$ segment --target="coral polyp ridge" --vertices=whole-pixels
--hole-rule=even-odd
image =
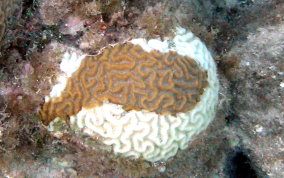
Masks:
[[[162,41],[155,39],[147,41],[143,39],[135,39],[127,43],[105,48],[100,55],[89,57],[80,57],[73,69],[61,83],[61,87],[54,87],[51,94],[44,104],[40,113],[44,123],[48,124],[56,118],[70,118],[71,127],[86,131],[89,136],[99,135],[103,143],[107,145],[112,145],[114,153],[119,153],[128,157],[141,158],[150,161],[166,160],[175,155],[178,149],[185,149],[190,141],[194,139],[196,135],[205,130],[215,115],[218,96],[218,82],[215,63],[205,45],[191,33],[179,28],[174,38]],[[69,63],[66,59],[62,64],[62,68]],[[169,45],[169,40],[174,41],[174,46]]]
[[[123,109],[127,111],[132,110],[143,110],[153,111],[159,114],[175,114],[179,112],[186,112],[194,107],[207,84],[206,80],[207,76],[206,72],[200,70],[195,61],[185,56],[179,56],[174,52],[162,53],[157,51],[145,52],[140,46],[128,43],[124,44],[119,44],[114,47],[105,48],[102,54],[95,57],[86,57],[82,62],[79,68],[67,81],[65,90],[59,96],[44,104],[42,112],[42,117],[52,121],[56,117],[64,117],[73,115],[79,112],[83,108],[91,108],[95,106],[100,106],[106,100],[116,104],[123,105]]]

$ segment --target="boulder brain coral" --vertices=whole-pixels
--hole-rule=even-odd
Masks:
[[[175,38],[163,41],[153,40],[135,39],[126,43],[107,47],[97,56],[81,57],[75,66],[61,86],[57,85],[46,100],[40,112],[43,122],[47,125],[57,117],[69,119],[72,127],[82,129],[91,136],[98,135],[102,138],[103,143],[113,146],[114,152],[137,158],[141,157],[146,160],[151,161],[165,160],[175,155],[178,149],[184,149],[193,138],[207,127],[214,117],[218,98],[218,83],[215,64],[210,54],[202,42],[191,33],[179,27]],[[61,67],[70,66],[69,62],[63,61]],[[171,40],[174,45],[169,45]]]

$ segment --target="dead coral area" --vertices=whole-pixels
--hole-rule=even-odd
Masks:
[[[6,31],[1,43],[0,70],[0,135],[0,176],[4,176],[20,177],[33,175],[31,173],[26,175],[26,169],[25,164],[32,167],[32,171],[37,170],[37,165],[41,163],[37,156],[42,157],[41,153],[46,142],[51,143],[51,138],[43,127],[37,115],[37,111],[43,98],[49,91],[49,87],[50,79],[56,71],[55,68],[57,68],[55,59],[45,58],[44,52],[39,55],[39,53],[46,42],[50,40],[45,37],[45,30],[39,22],[38,16],[35,10],[37,6],[29,1],[24,1],[19,11],[15,11],[7,21]]]
[[[224,0],[225,3],[215,6],[211,18],[209,25],[206,25],[206,20],[204,24],[201,20],[201,24],[203,24],[209,27],[209,29],[213,29],[217,30],[217,32],[213,47],[214,51],[221,55],[228,52],[237,42],[246,40],[247,36],[251,33],[254,33],[260,26],[264,26],[268,24],[275,24],[280,23],[283,19],[283,2],[270,0],[264,0],[254,1],[248,0],[238,1]],[[228,6],[229,2],[237,2],[233,5],[229,5]]]
[[[92,18],[96,19],[97,18],[104,17],[105,21],[108,21],[111,16],[115,13],[121,10],[125,2],[121,0],[70,0],[62,1],[54,0],[48,1],[42,0],[40,4],[40,8],[39,11],[44,24],[51,25],[55,25],[63,21],[67,17],[71,15],[73,16],[77,16],[84,20],[88,18]]]
[[[59,25],[60,27],[59,31],[65,34],[75,35],[81,32],[85,32],[90,30],[99,35],[97,36],[90,36],[90,38],[97,39],[103,38],[104,34],[103,32],[106,30],[107,24],[113,16],[115,17],[117,13],[121,13],[126,5],[125,5],[124,1],[118,0],[74,0],[62,1],[54,0],[50,1],[46,0],[42,0],[40,4],[39,12],[44,24],[49,25]],[[102,43],[98,43],[98,47],[99,45]]]
[[[241,145],[250,152],[249,156],[256,166],[261,168],[269,177],[283,177],[284,173],[283,153],[284,125],[284,115],[283,108],[284,104],[283,100],[284,96],[284,76],[283,61],[284,33],[283,29],[284,25],[283,23],[261,27],[257,29],[256,33],[250,34],[247,41],[236,46],[226,55],[231,56],[238,56],[240,60],[238,68],[230,70],[230,75],[233,85],[234,92],[233,97],[234,98],[233,105],[235,117],[231,122],[232,126],[231,129],[235,139],[240,138]]]
[[[54,74],[57,67],[54,59],[50,60],[50,58],[42,58],[40,61],[38,57],[45,54],[43,53],[39,55],[38,53],[48,41],[50,41],[51,37],[46,37],[46,33],[52,33],[40,24],[39,19],[35,10],[37,5],[35,4],[30,4],[29,1],[24,1],[20,11],[16,11],[7,22],[7,27],[4,38],[1,42],[0,69],[1,74],[0,89],[1,98],[3,98],[6,111],[10,112],[15,116],[21,116],[28,113],[35,114],[43,98],[49,91],[49,85],[48,85],[50,79]],[[50,35],[54,38],[58,38],[56,36]]]
[[[204,15],[200,11],[194,14],[194,19],[214,35],[213,42],[210,46],[215,52],[215,58],[218,63],[220,77],[227,79],[220,82],[229,82],[225,86],[229,87],[230,94],[220,92],[220,96],[224,95],[224,99],[219,100],[226,103],[231,103],[227,109],[229,114],[226,118],[227,122],[225,129],[230,146],[233,151],[228,151],[223,170],[224,175],[233,175],[259,177],[283,177],[283,139],[283,60],[283,20],[284,4],[280,1],[263,1],[255,2],[249,1],[243,1],[243,3],[236,3],[229,6],[225,3],[230,1],[217,2],[207,1],[195,1],[195,6],[201,6],[197,9],[205,10]],[[203,17],[207,13],[211,14],[212,19]],[[212,10],[207,11],[205,7]]]
[[[31,1],[27,0],[23,1],[19,11],[17,11],[11,16],[7,22],[7,28],[1,44],[0,65],[1,79],[0,83],[1,97],[5,98],[7,108],[10,112],[14,112],[20,115],[29,112],[33,113],[37,111],[45,95],[49,93],[51,84],[56,79],[54,77],[58,70],[62,55],[67,49],[67,47],[62,47],[62,44],[56,43],[52,43],[52,41],[61,41],[65,37],[64,40],[68,41],[72,41],[72,39],[61,34],[56,26],[47,26],[42,23],[38,13],[39,1]]]
[[[63,34],[76,35],[80,34],[82,36],[76,43],[80,48],[89,53],[97,53],[99,49],[108,45],[126,41],[133,38],[145,37],[148,38],[155,38],[167,36],[171,36],[176,25],[176,19],[172,18],[171,7],[167,2],[161,1],[147,1],[143,2],[137,1],[109,0],[80,0],[58,1],[53,0],[51,1],[43,0],[40,5],[40,14],[44,24],[51,25],[60,25],[59,31]]]
[[[174,30],[175,22],[170,16],[170,15],[166,13],[170,10],[166,3],[162,3],[157,1],[157,3],[152,6],[147,6],[143,9],[137,4],[141,4],[141,2],[136,4],[131,7],[132,3],[128,3],[121,11],[116,12],[108,19],[106,19],[102,16],[103,23],[98,21],[90,22],[86,31],[79,42],[81,49],[86,50],[92,53],[94,51],[99,50],[102,46],[106,46],[108,44],[113,44],[126,41],[135,38],[156,38],[168,36],[171,36]],[[145,4],[141,5],[145,7]]]
[[[244,160],[241,162],[249,162],[246,166],[249,169],[254,170],[254,176],[263,177],[267,176],[272,177],[283,177],[283,131],[283,49],[283,12],[284,6],[283,2],[273,2],[264,1],[255,4],[256,9],[251,10],[253,13],[257,9],[260,15],[247,18],[247,21],[242,20],[238,20],[242,17],[247,17],[246,13],[236,19],[238,24],[243,24],[240,30],[236,29],[234,30],[236,38],[234,39],[226,34],[219,33],[219,35],[227,38],[223,49],[217,51],[221,52],[219,56],[219,65],[220,73],[224,75],[230,82],[230,89],[232,97],[230,99],[232,103],[229,109],[230,113],[227,118],[229,132],[228,137],[231,143],[235,157],[228,153],[227,167],[226,171],[232,172],[236,171],[231,167],[240,168],[235,164],[242,165],[237,160]],[[267,8],[272,10],[270,11],[264,10]],[[220,45],[218,40],[216,44]]]
[[[7,19],[8,19],[11,14],[17,9],[19,9],[21,1],[19,0],[9,0],[7,1],[1,1],[0,4],[0,40],[1,40],[5,32]]]

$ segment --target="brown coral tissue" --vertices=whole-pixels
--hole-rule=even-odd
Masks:
[[[65,118],[79,112],[83,108],[89,108],[100,105],[106,100],[116,104],[122,105],[126,111],[133,110],[143,110],[154,111],[157,113],[174,115],[179,112],[186,112],[195,106],[207,85],[207,72],[200,70],[196,62],[188,57],[180,56],[174,52],[169,52],[164,54],[157,51],[146,52],[140,46],[127,43],[117,45],[114,47],[109,47],[101,54],[95,57],[88,57],[84,59],[80,67],[67,82],[67,87],[60,97],[54,98],[44,104],[41,115],[47,124],[57,117]]]

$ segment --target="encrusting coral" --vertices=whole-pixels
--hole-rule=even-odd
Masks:
[[[100,135],[103,142],[108,145],[113,145],[113,152],[137,158],[141,157],[146,160],[153,161],[166,160],[175,155],[178,149],[185,149],[190,141],[199,133],[204,130],[213,119],[215,114],[218,97],[218,82],[215,64],[210,54],[202,42],[191,33],[181,28],[177,28],[176,36],[172,39],[168,38],[163,42],[157,39],[147,41],[143,39],[135,39],[125,44],[119,44],[105,48],[102,53],[94,57],[76,56],[67,54],[61,64],[61,68],[68,76],[54,87],[40,111],[44,124],[52,126],[58,117],[70,120],[71,126],[75,130],[79,129],[91,136]]]

